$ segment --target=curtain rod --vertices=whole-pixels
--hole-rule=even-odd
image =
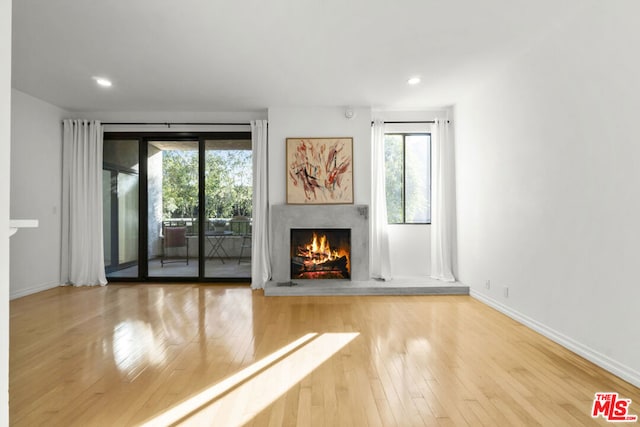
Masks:
[[[383,121],[384,124],[433,124],[437,122],[434,120],[428,120],[426,121]],[[446,120],[447,123],[450,123],[450,120]],[[372,120],[371,124],[373,125],[374,123]]]
[[[214,123],[216,122],[202,123],[186,122],[182,123],[176,122],[102,122],[101,125],[115,125],[124,126],[128,125],[137,126],[166,126],[170,128],[172,125],[177,126],[245,126],[249,126],[251,123],[236,123],[224,122]],[[425,121],[384,121],[383,124],[433,124],[437,122],[434,120],[429,120]],[[451,123],[448,119],[446,122]],[[370,124],[374,124],[373,120]]]
[[[217,123],[211,122],[201,123],[183,122],[185,123],[171,122],[101,122],[101,125],[112,125],[127,126],[127,125],[134,126],[166,126],[169,128],[172,126],[249,126],[251,123],[239,123],[221,122]]]
[[[177,126],[232,126],[236,125],[243,126],[249,126],[251,123],[230,123],[226,122],[214,123],[198,123],[186,122],[182,123],[174,122],[103,122],[102,125],[133,125],[166,126],[170,128],[172,125]]]

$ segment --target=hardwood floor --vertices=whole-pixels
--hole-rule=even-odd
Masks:
[[[11,301],[10,372],[10,421],[12,426],[108,426],[151,425],[274,426],[501,426],[550,425],[567,426],[608,425],[602,418],[592,419],[590,415],[595,392],[612,391],[632,400],[631,413],[640,415],[640,390],[468,296],[267,297],[245,286],[195,285],[111,285],[101,288],[59,288]]]

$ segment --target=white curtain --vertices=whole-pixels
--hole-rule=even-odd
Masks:
[[[384,145],[385,124],[381,121],[377,120],[373,122],[372,131],[372,164],[371,168],[372,174],[371,178],[372,186],[370,217],[371,234],[370,251],[370,274],[372,278],[386,280],[391,280],[390,254],[389,247],[387,214],[385,182]]]
[[[451,282],[456,281],[453,272],[453,246],[452,242],[453,234],[452,228],[455,215],[453,199],[454,185],[454,169],[453,150],[448,120],[436,119],[432,129],[432,213],[431,236],[431,277],[442,281]]]
[[[266,120],[251,121],[253,169],[253,196],[252,249],[252,280],[251,285],[252,289],[262,289],[271,277],[271,261],[269,237],[268,174],[268,125]]]
[[[78,286],[107,284],[104,265],[103,240],[102,168],[103,131],[99,121],[74,120],[64,120],[63,145],[62,240],[61,282]]]

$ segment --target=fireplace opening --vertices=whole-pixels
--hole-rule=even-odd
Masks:
[[[351,273],[350,257],[351,229],[291,229],[291,279],[350,279]]]

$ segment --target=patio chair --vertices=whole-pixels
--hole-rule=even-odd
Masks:
[[[245,250],[248,252],[249,260],[244,262],[251,262],[251,251],[252,235],[250,234],[243,234],[242,237],[241,248],[238,260],[239,265],[242,261],[244,253],[245,255]]]
[[[186,262],[187,266],[189,263],[189,253],[188,240],[186,236],[187,228],[186,226],[165,226],[163,234],[163,253],[161,259],[161,266],[167,263],[180,262]],[[169,258],[168,250],[182,248],[186,248],[186,258]]]

